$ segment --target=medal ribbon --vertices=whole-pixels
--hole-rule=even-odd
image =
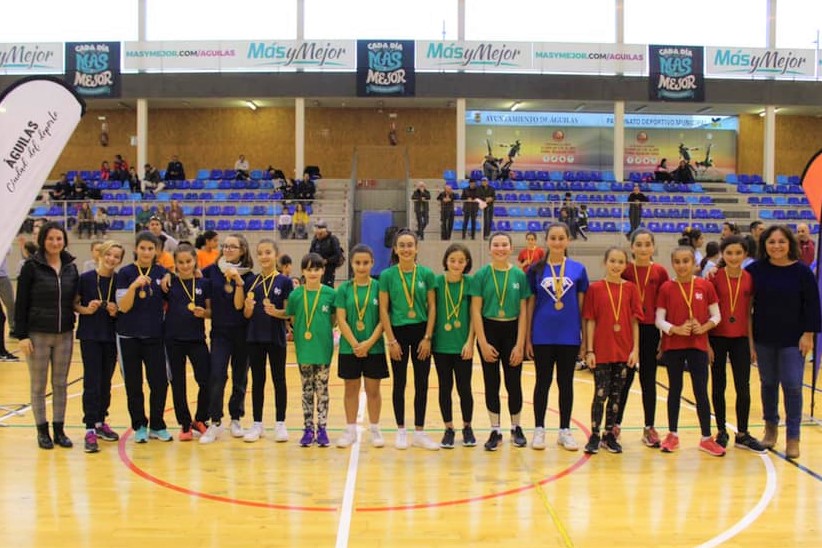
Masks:
[[[505,272],[503,283],[503,288],[501,294],[500,291],[499,286],[496,275],[497,270],[491,266],[492,274],[492,278],[494,282],[495,290],[497,298],[499,302],[499,307],[502,311],[504,308],[504,303],[507,291],[507,283],[509,278],[510,270],[510,266]]]
[[[459,311],[463,297],[464,282],[464,278],[460,278],[459,295],[455,305],[455,303],[450,291],[450,283],[446,281],[445,293],[446,315],[446,323],[453,317],[455,319],[458,317]]]
[[[196,281],[194,277],[191,278],[192,284],[192,288],[190,293],[187,288],[184,280],[178,276],[177,278],[180,282],[186,295],[193,304],[195,303],[196,287]]]
[[[566,260],[567,259],[563,258],[560,269],[558,277],[552,264],[546,263],[549,267],[551,271],[552,279],[555,293],[556,297],[556,302],[561,302],[564,294],[563,286],[562,282],[564,281],[565,274]]]
[[[728,287],[730,299],[730,311],[732,318],[734,315],[735,309],[738,302],[741,285],[742,276],[738,277],[736,289],[735,291],[732,290],[731,277],[725,269],[725,275]]]
[[[317,307],[319,301],[319,297],[322,290],[321,286],[316,292],[316,296],[313,304],[309,315],[309,306],[308,304],[309,292],[306,288],[305,291],[303,301],[306,319],[306,331],[310,332],[313,320]]]
[[[619,292],[618,303],[615,307],[614,299],[610,287],[610,283],[606,281],[606,287],[611,307],[614,317],[615,325],[619,325],[619,320],[621,309],[623,297],[623,283],[619,283]]]
[[[639,276],[637,268],[636,263],[632,263],[635,279],[639,290],[640,298],[641,303],[644,305],[647,288],[653,263],[650,263],[647,268],[644,283],[640,284],[639,281]]]
[[[144,276],[148,277],[150,273],[151,269],[150,265],[144,274],[138,263],[134,262],[136,263],[134,263],[138,271],[138,273],[141,277]],[[150,294],[153,294],[153,290],[151,287],[151,283],[150,285],[149,283],[148,288]],[[145,288],[141,288],[141,290],[145,291]]]
[[[409,310],[414,310],[416,281],[417,271],[417,266],[415,263],[411,283],[411,287],[410,292],[404,274],[397,264],[397,268],[399,274],[405,298],[407,302]]]
[[[358,298],[358,293],[356,284],[353,284],[354,290],[353,292],[354,296],[354,302],[357,315],[359,321],[363,322],[365,313],[366,313],[372,287],[373,281],[369,282],[367,291],[364,299],[362,309],[360,306]]]
[[[106,299],[103,299],[101,290],[100,285],[100,275],[97,271],[97,291],[98,297],[100,301],[111,302],[111,297],[114,279],[113,274],[109,281]]]
[[[691,284],[689,294],[690,295],[686,296],[685,291],[680,280],[675,280],[679,288],[683,298],[689,310],[689,318],[692,319],[694,318],[692,305],[694,292],[695,280],[691,277]]]

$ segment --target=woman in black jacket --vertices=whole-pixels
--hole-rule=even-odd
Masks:
[[[68,240],[66,231],[59,223],[49,222],[42,227],[38,236],[38,251],[23,265],[18,280],[15,314],[15,334],[19,341],[19,348],[27,359],[30,374],[31,404],[38,432],[38,445],[44,449],[52,449],[54,445],[49,433],[45,404],[47,381],[51,364],[54,442],[65,448],[72,448],[72,441],[64,434],[64,423],[67,395],[67,378],[73,349],[74,301],[77,292],[79,276],[74,257],[66,251]]]

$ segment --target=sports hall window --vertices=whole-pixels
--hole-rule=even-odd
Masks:
[[[305,39],[392,39],[453,40],[457,39],[457,0],[305,0]]]
[[[151,41],[172,40],[240,40],[273,39],[295,39],[297,35],[297,17],[296,0],[176,0],[172,2],[167,0],[147,0],[146,29],[147,39]]]

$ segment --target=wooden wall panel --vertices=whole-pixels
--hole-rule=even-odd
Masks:
[[[752,174],[761,174],[763,169],[764,125],[764,119],[756,115],[740,115],[739,120],[739,134],[737,150],[737,173]]]
[[[801,175],[806,165],[812,156],[822,148],[822,119],[809,116],[777,116],[775,169],[777,174],[796,175]]]

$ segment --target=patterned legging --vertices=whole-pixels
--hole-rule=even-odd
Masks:
[[[595,388],[591,411],[592,421],[592,432],[595,434],[599,433],[605,405],[607,398],[607,408],[605,426],[605,431],[610,431],[614,426],[616,417],[619,412],[619,407],[622,389],[627,376],[627,365],[623,363],[599,363],[594,370]]]
[[[315,399],[316,397],[317,424],[318,428],[326,428],[329,404],[329,393],[328,389],[330,370],[330,364],[298,364],[302,381],[302,400],[305,428],[314,428],[314,419]]]

